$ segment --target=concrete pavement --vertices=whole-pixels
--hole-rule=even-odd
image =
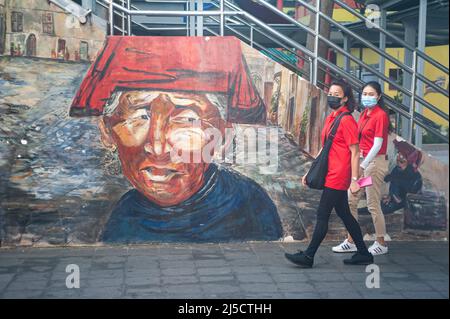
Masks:
[[[253,243],[201,244],[161,244],[129,246],[50,248],[32,248],[0,249],[0,298],[175,298],[219,298],[223,299],[256,298],[287,298],[292,299],[315,298],[375,298],[379,299],[404,298],[449,298],[448,242],[391,242],[389,255],[376,257],[375,262],[380,271],[380,288],[366,288],[367,273],[365,266],[346,266],[341,261],[349,255],[334,254],[330,250],[335,243],[326,243],[319,249],[314,269],[301,269],[290,263],[283,256],[285,251],[292,252],[306,247],[305,243],[258,242]],[[66,272],[67,266],[75,264],[79,267],[80,288],[67,289],[66,277],[75,273]]]

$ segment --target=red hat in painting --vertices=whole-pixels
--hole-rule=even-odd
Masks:
[[[79,116],[102,115],[105,105],[115,91],[148,89],[152,90],[226,94],[228,98],[226,114],[227,121],[235,123],[252,124],[264,124],[266,119],[266,108],[253,83],[242,52],[240,41],[233,37],[132,37],[110,36],[106,41],[104,47],[87,73],[74,99],[70,109],[70,116]]]

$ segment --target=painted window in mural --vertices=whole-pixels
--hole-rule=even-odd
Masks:
[[[100,239],[105,242],[182,241],[222,241],[248,239],[261,240],[279,239],[282,235],[281,224],[276,207],[263,188],[252,180],[220,164],[207,161],[203,155],[199,161],[192,161],[196,153],[204,154],[209,139],[204,130],[214,130],[224,136],[226,127],[231,127],[231,123],[266,123],[266,106],[256,90],[237,39],[174,38],[161,41],[157,38],[139,37],[135,38],[109,37],[105,47],[86,76],[74,100],[70,111],[72,116],[100,115],[99,127],[103,144],[118,155],[123,173],[133,187],[115,205]],[[173,149],[189,154],[186,161],[173,156]],[[191,52],[190,58],[185,58],[185,51]],[[215,150],[207,150],[208,155],[213,156]]]
[[[51,35],[54,35],[54,26],[53,13],[49,12],[42,14],[42,25],[43,33]]]
[[[23,32],[23,13],[19,12],[12,12],[11,15],[11,28],[12,32]]]

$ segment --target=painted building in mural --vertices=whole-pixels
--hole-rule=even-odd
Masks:
[[[94,59],[104,40],[106,32],[106,27],[102,20],[90,14],[83,16],[78,16],[72,13],[84,10],[74,2],[34,0],[1,0],[0,5],[0,33],[1,37],[0,46],[0,54],[14,56],[31,56],[76,61],[90,61]]]

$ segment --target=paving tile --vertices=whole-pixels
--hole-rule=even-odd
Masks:
[[[448,258],[442,252],[448,243],[394,242],[389,255],[377,257],[376,263],[380,268],[380,288],[370,289],[366,287],[367,272],[365,266],[348,267],[342,263],[343,256],[331,254],[329,249],[334,243],[325,243],[319,251],[313,269],[302,269],[286,261],[283,255],[285,249],[289,251],[299,248],[299,244],[267,243],[194,244],[170,244],[131,246],[127,248],[114,246],[84,249],[75,248],[51,249],[0,250],[0,298],[120,298],[177,299],[206,298],[223,299],[250,298],[267,299],[276,298],[299,299],[333,298],[366,299],[415,299],[448,298]],[[80,266],[80,289],[66,289],[65,282],[68,275],[65,271],[67,264],[76,264]],[[414,251],[409,251],[405,247],[413,247]]]

